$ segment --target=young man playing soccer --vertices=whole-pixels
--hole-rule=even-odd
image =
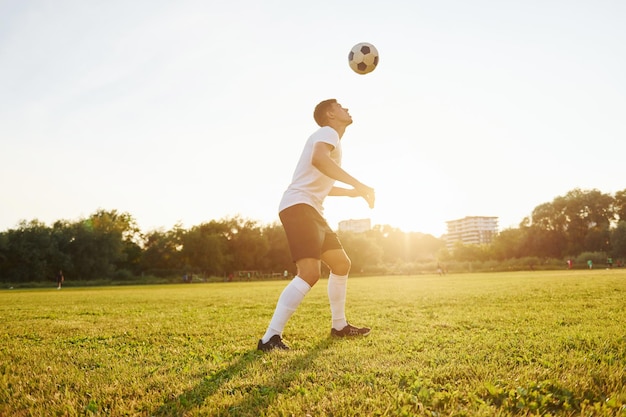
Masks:
[[[297,267],[297,276],[288,284],[279,297],[274,313],[265,334],[258,342],[257,350],[289,349],[282,339],[282,332],[287,322],[311,288],[320,278],[322,261],[329,267],[328,294],[332,317],[331,335],[336,337],[365,336],[370,333],[370,328],[358,328],[348,324],[345,314],[345,306],[348,275],[351,263],[338,238],[323,217],[323,201],[328,196],[363,197],[372,209],[375,201],[374,189],[363,184],[341,168],[341,140],[346,128],[353,122],[347,108],[343,108],[334,98],[318,103],[313,116],[320,128],[309,137],[296,167],[291,183],[285,192],[279,206],[279,216],[285,230],[291,253]],[[346,188],[333,186],[336,180],[352,187]]]

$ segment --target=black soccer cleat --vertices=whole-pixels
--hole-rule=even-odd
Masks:
[[[371,329],[366,327],[360,328],[347,324],[344,328],[340,330],[336,330],[335,328],[331,328],[331,336],[338,337],[345,337],[366,336],[370,334]]]
[[[265,343],[263,343],[261,338],[258,343],[257,350],[267,352],[275,349],[284,350],[289,350],[289,347],[285,344],[284,344],[280,335],[274,335]]]

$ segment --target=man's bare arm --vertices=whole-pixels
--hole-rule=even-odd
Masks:
[[[331,196],[340,196],[355,197],[359,197],[361,196],[359,192],[355,189],[353,188],[347,189],[349,188],[338,187],[334,186],[331,190],[328,195]]]
[[[319,142],[314,145],[312,160],[312,165],[325,175],[335,180],[352,186],[357,194],[365,199],[368,203],[371,209],[374,207],[375,197],[374,189],[362,183],[352,176],[342,168],[330,157],[330,153],[333,149],[332,145],[323,142]],[[337,194],[349,191],[335,186],[329,195],[338,195],[351,196],[348,194]]]

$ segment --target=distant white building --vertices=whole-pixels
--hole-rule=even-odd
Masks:
[[[453,249],[456,242],[460,242],[466,245],[476,244],[478,245],[491,243],[498,232],[498,217],[482,216],[469,216],[462,219],[447,221],[447,233],[445,237],[447,249]]]
[[[371,219],[352,219],[339,222],[338,227],[339,231],[344,231],[348,232],[361,233],[365,232],[371,229]]]

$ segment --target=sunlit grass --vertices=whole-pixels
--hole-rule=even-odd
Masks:
[[[353,278],[349,282],[348,319],[355,324],[373,327],[370,337],[354,340],[329,339],[330,317],[324,280],[311,291],[284,331],[291,352],[256,353],[256,342],[263,333],[286,281],[50,290],[0,291],[0,415],[156,415],[310,416],[435,415],[626,415],[626,270],[600,270],[434,276]]]

